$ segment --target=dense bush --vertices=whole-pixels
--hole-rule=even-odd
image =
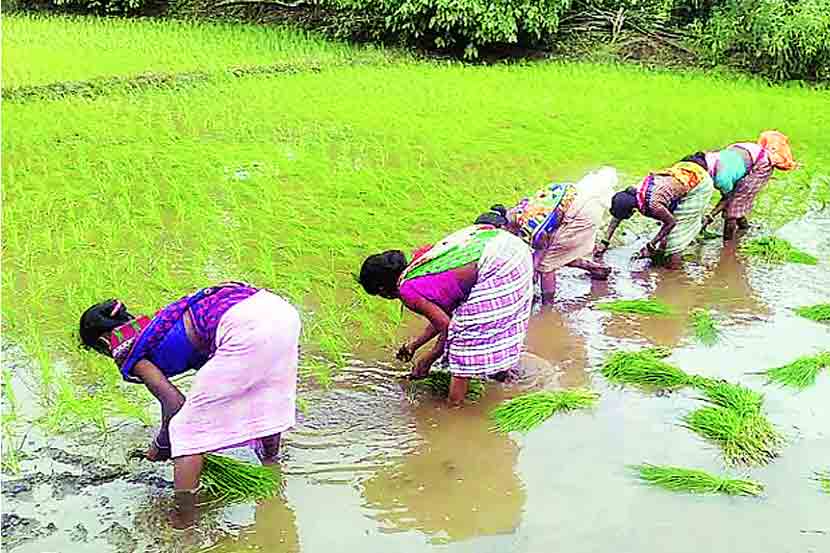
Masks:
[[[710,19],[698,28],[701,46],[712,63],[721,63],[731,60],[737,60],[750,69],[774,79],[782,80],[789,79],[830,80],[830,0],[756,0],[749,2],[742,0],[730,0],[714,10]]]
[[[157,0],[15,0],[16,7],[20,8],[35,9],[53,9],[72,12],[110,14],[132,14],[140,12],[147,6],[151,4],[158,4]]]
[[[317,0],[320,4],[364,17],[375,14],[384,32],[410,43],[417,42],[429,47],[462,49],[466,58],[477,57],[479,48],[486,45],[504,43],[530,46],[552,35],[557,30],[560,16],[571,5],[571,0]]]

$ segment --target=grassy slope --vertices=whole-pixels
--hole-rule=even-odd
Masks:
[[[118,295],[137,311],[150,311],[192,289],[223,278],[242,278],[279,290],[307,308],[306,340],[331,356],[358,347],[361,341],[380,343],[389,337],[400,306],[360,294],[352,278],[363,256],[381,248],[408,248],[436,239],[466,223],[494,201],[508,202],[551,178],[570,179],[604,163],[619,166],[629,183],[651,168],[665,165],[694,150],[755,137],[760,129],[778,127],[789,134],[804,169],[786,178],[796,184],[785,190],[780,178],[758,205],[761,212],[797,186],[810,186],[830,160],[822,130],[830,126],[830,100],[826,92],[765,87],[756,83],[715,81],[699,75],[649,74],[633,68],[560,64],[486,67],[402,63],[387,67],[355,67],[268,79],[253,78],[200,86],[183,93],[165,91],[3,106],[3,324],[45,362],[56,346],[72,358],[83,379],[95,383],[107,362],[74,355],[76,320],[91,302]],[[203,58],[196,47],[193,63],[168,68],[198,66]],[[793,201],[789,217],[807,205]],[[240,168],[248,173],[242,181],[234,177]],[[721,112],[708,106],[731,106]]]

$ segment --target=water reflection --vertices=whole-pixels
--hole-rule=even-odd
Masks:
[[[518,450],[512,439],[490,432],[486,412],[492,405],[469,405],[460,410],[448,408],[430,401],[421,403],[413,414],[422,443],[398,464],[380,471],[362,483],[365,506],[385,532],[416,530],[427,534],[433,543],[458,541],[480,536],[489,536],[513,532],[519,524],[525,499],[525,492],[515,470]]]

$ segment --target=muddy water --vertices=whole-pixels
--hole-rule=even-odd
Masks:
[[[208,509],[199,528],[183,533],[170,532],[162,521],[170,469],[131,464],[128,475],[64,494],[86,515],[60,510],[50,515],[38,514],[56,493],[44,482],[31,493],[4,494],[4,511],[38,523],[43,536],[20,542],[15,551],[220,551],[309,552],[366,551],[531,552],[563,550],[570,553],[620,551],[695,553],[702,551],[815,553],[830,551],[830,499],[810,477],[814,471],[830,468],[830,373],[822,374],[814,387],[799,393],[765,385],[756,372],[830,346],[830,327],[795,317],[790,308],[830,300],[830,214],[793,223],[779,233],[801,248],[824,257],[820,266],[766,266],[742,260],[715,241],[703,244],[682,270],[671,275],[628,260],[639,244],[609,252],[609,262],[617,268],[608,283],[592,282],[578,272],[562,272],[557,308],[536,312],[530,331],[525,378],[507,390],[491,385],[483,401],[456,411],[413,391],[397,378],[405,368],[382,361],[357,362],[338,376],[332,390],[307,390],[310,409],[286,441],[284,465],[286,484],[284,498],[259,505]],[[660,343],[674,349],[670,361],[689,372],[736,381],[766,393],[766,414],[789,439],[781,457],[767,467],[736,471],[725,468],[717,448],[678,425],[682,416],[700,404],[693,391],[658,396],[609,386],[596,370],[610,351]],[[486,412],[501,399],[523,389],[588,386],[603,394],[594,411],[556,417],[526,435],[501,436],[490,432]],[[685,466],[752,477],[767,485],[762,498],[701,497],[675,494],[639,485],[626,466],[644,462]],[[689,334],[685,317],[658,319],[614,315],[592,309],[594,302],[606,298],[658,297],[684,313],[695,307],[710,308],[723,330],[721,341],[713,347],[699,346]],[[72,527],[82,522],[89,536],[86,540],[73,539]],[[107,496],[115,515],[94,506]],[[97,526],[90,519],[110,516]]]

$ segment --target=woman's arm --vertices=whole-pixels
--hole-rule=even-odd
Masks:
[[[670,210],[662,205],[656,205],[651,211],[652,217],[662,222],[661,229],[657,234],[640,252],[640,256],[648,256],[660,249],[668,235],[676,225],[676,220]]]
[[[594,255],[598,256],[602,254],[606,251],[615,232],[622,220],[613,217],[607,230],[606,237],[600,241],[600,243],[595,245],[594,251]]]
[[[170,458],[169,422],[172,418],[181,408],[185,401],[185,397],[154,364],[146,360],[139,360],[133,369],[132,374],[141,380],[158,400],[161,406],[162,414],[161,427],[154,441],[160,456],[155,460],[162,460]]]
[[[429,339],[433,336],[438,335],[438,339],[431,351],[420,358],[412,374],[413,377],[425,377],[429,372],[430,367],[443,354],[446,342],[447,331],[450,323],[450,318],[441,307],[421,296],[406,301],[407,307],[413,311],[425,317],[429,321],[430,326],[421,337],[426,336],[431,328],[433,334]]]

